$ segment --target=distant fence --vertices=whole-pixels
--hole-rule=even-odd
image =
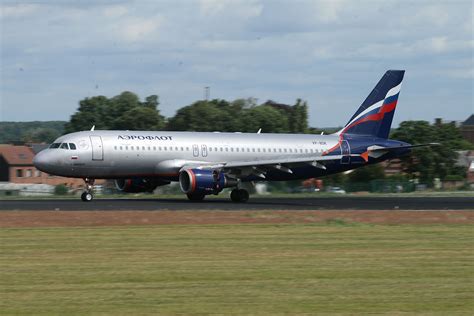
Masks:
[[[343,188],[348,192],[358,192],[362,191],[378,193],[393,193],[412,192],[416,190],[416,186],[413,182],[405,181],[401,181],[387,180],[382,179],[378,180],[374,180],[365,182],[350,183],[346,183]]]

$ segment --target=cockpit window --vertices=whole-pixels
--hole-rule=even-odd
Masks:
[[[76,150],[76,145],[73,143],[69,143],[69,146],[71,150]]]
[[[60,143],[52,143],[49,148],[52,149],[56,149],[60,147]]]
[[[69,147],[67,143],[62,143],[60,147],[62,149],[67,149],[68,151]]]

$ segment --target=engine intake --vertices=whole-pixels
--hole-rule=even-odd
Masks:
[[[165,185],[169,184],[171,182],[157,179],[149,178],[133,178],[131,179],[116,179],[115,184],[116,188],[120,191],[128,193],[153,192],[158,186]]]
[[[184,193],[189,194],[198,193],[206,195],[211,194],[217,194],[225,188],[235,186],[237,185],[237,180],[228,177],[222,172],[209,170],[193,169],[188,169],[180,172],[179,177],[180,188]]]

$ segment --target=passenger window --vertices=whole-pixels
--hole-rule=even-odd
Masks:
[[[156,151],[156,146],[153,146],[153,151]]]
[[[121,149],[119,150],[123,150],[122,146],[118,147]]]
[[[69,148],[67,143],[62,143],[60,147],[61,149],[65,149],[68,150]]]
[[[114,146],[114,150],[117,150],[117,146]]]
[[[69,146],[71,150],[76,150],[76,145],[73,143],[69,143]]]
[[[145,150],[145,146],[142,146],[142,150]]]

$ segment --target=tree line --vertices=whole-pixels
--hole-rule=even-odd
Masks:
[[[154,95],[149,96],[142,102],[137,95],[131,92],[124,92],[119,95],[111,98],[99,96],[84,99],[79,102],[79,107],[65,127],[65,132],[71,132],[90,129],[93,124],[99,129],[155,130],[188,131],[255,132],[257,127],[266,132],[281,133],[306,133],[308,129],[308,110],[307,103],[299,99],[291,106],[270,101],[257,105],[255,99],[251,98],[232,101],[217,99],[207,101],[201,100],[179,109],[173,117],[167,119],[160,114],[158,96]]]

